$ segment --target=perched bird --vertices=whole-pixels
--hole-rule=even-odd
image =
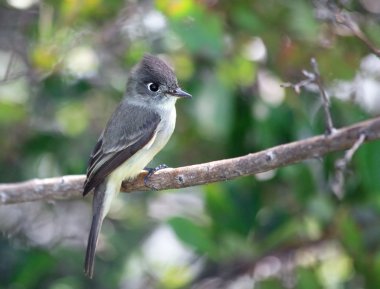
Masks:
[[[155,56],[147,54],[142,59],[131,71],[128,79],[126,92],[121,102],[113,113],[94,148],[89,161],[86,180],[84,184],[83,194],[84,196],[94,189],[92,222],[88,240],[84,269],[86,275],[92,279],[94,268],[95,251],[102,223],[110,208],[112,201],[119,191],[122,181],[135,178],[146,166],[152,159],[166,144],[173,132],[176,120],[176,114],[175,103],[178,98],[188,98],[192,96],[180,88],[173,70],[163,61]],[[148,176],[155,172],[157,168],[151,170]]]

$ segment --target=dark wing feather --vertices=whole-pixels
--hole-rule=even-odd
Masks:
[[[122,102],[115,111],[107,125],[105,130],[96,145],[90,158],[87,173],[87,177],[84,186],[83,195],[86,195],[92,189],[101,184],[108,175],[148,143],[154,135],[160,120],[160,116],[156,113],[141,106],[137,107],[124,102]]]
[[[88,174],[93,165],[94,164],[95,164],[101,155],[102,142],[103,134],[102,134],[98,140],[93,150],[88,162],[87,173]]]

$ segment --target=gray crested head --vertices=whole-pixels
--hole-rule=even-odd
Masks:
[[[141,61],[132,69],[127,82],[126,98],[132,98],[142,100],[149,103],[156,101],[164,102],[169,101],[173,102],[177,97],[191,97],[191,95],[182,90],[179,86],[174,72],[164,61],[157,57],[150,54],[145,54]]]

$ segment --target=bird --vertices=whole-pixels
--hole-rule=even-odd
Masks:
[[[89,159],[85,182],[83,188],[83,196],[87,195],[90,191],[94,191],[92,206],[92,221],[88,239],[84,268],[84,272],[87,277],[92,278],[94,273],[95,253],[100,232],[103,221],[109,211],[112,202],[119,192],[122,181],[134,179],[166,144],[174,131],[176,120],[176,114],[175,103],[178,98],[192,98],[190,94],[180,88],[174,71],[167,63],[158,57],[150,54],[145,54],[137,65],[131,70],[128,78],[126,91],[123,98],[109,119],[95,146]],[[149,173],[145,178],[144,183],[155,172],[165,166],[160,166],[154,169],[148,169]]]

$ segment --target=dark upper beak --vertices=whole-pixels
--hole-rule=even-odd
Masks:
[[[180,88],[176,88],[175,90],[169,92],[169,94],[173,95],[173,96],[185,98],[192,98],[192,95],[184,91]]]

